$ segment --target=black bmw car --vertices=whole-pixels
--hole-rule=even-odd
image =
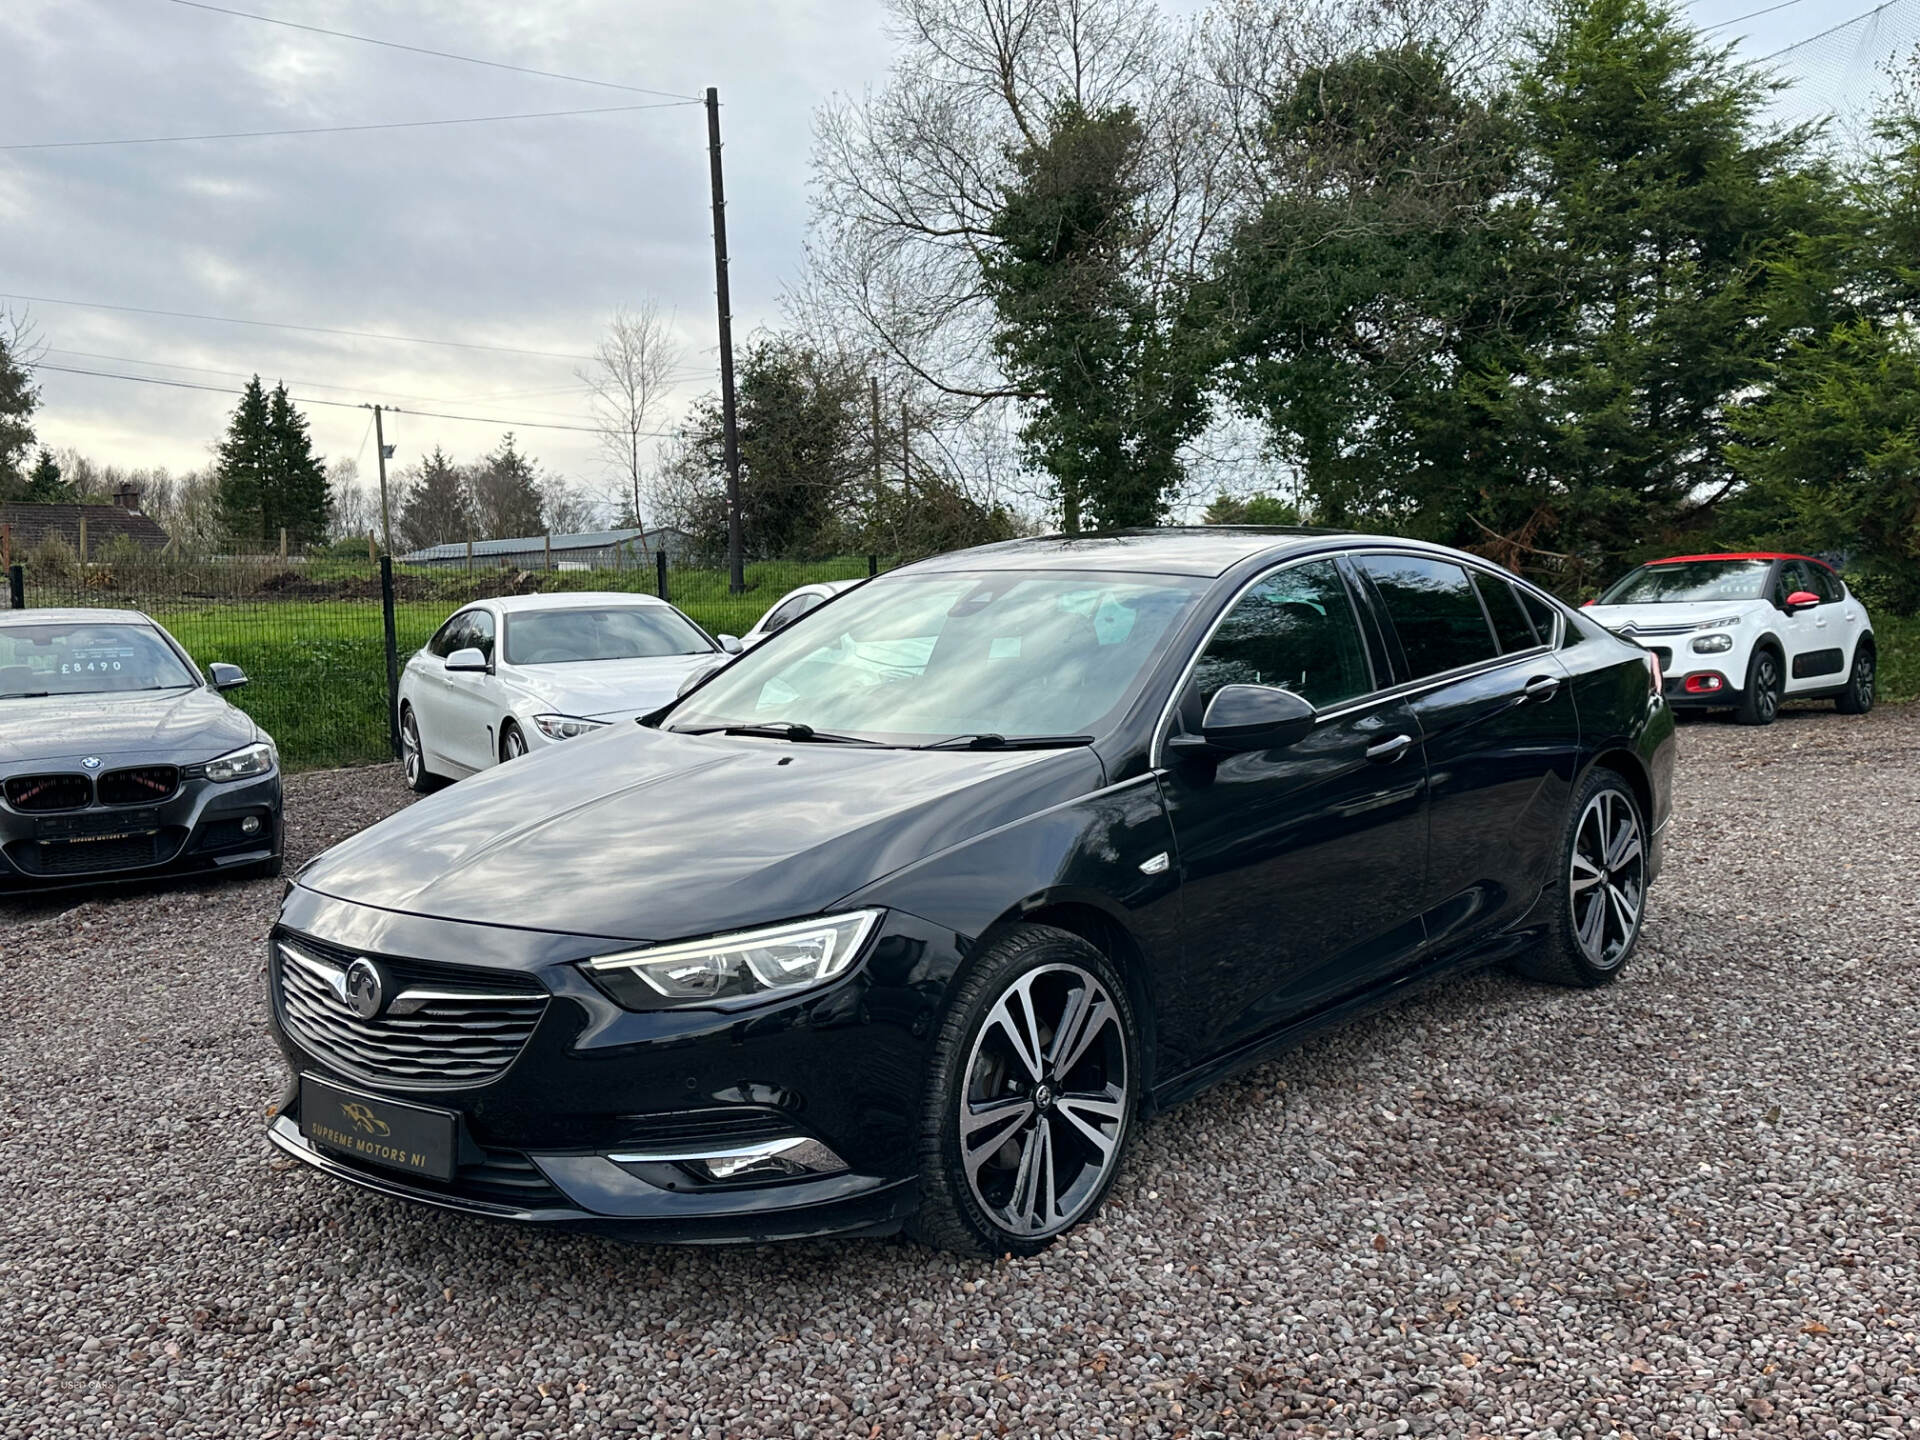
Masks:
[[[1674,726],[1645,653],[1483,560],[1428,545],[1347,534],[1209,529],[1018,541],[921,561],[831,600],[653,715],[489,772],[372,827],[299,873],[270,939],[271,1017],[292,1073],[269,1134],[276,1145],[337,1179],[461,1212],[666,1240],[739,1240],[901,1229],[935,1245],[993,1253],[1036,1251],[1100,1205],[1137,1121],[1307,1033],[1470,967],[1505,959],[1556,983],[1597,986],[1617,976],[1634,947],[1668,816]]]
[[[281,854],[282,781],[272,740],[222,695],[247,681],[235,666],[214,664],[207,678],[166,630],[140,612],[113,609],[43,609],[0,612],[0,894],[195,873],[278,874]]]

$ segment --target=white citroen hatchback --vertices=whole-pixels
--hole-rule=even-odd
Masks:
[[[654,597],[614,591],[503,597],[476,602],[458,610],[406,664],[399,686],[401,747],[408,783],[418,791],[651,711],[675,697],[687,675],[717,665],[742,648],[734,636],[711,637],[677,608]]]
[[[1785,699],[1833,698],[1841,712],[1859,714],[1870,709],[1874,700],[1876,650],[1868,611],[1826,562],[1793,554],[1746,553],[1679,556],[1641,564],[1589,604],[1587,614],[1611,631],[1652,651],[1661,664],[1667,701],[1676,708],[1732,708],[1742,724],[1771,724]]]

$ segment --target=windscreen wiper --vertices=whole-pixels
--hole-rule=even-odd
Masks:
[[[1083,734],[1010,736],[991,732],[958,735],[913,748],[924,750],[991,750],[1069,748],[1093,744],[1094,736]]]
[[[27,698],[48,698],[52,692],[41,691],[39,692],[12,692],[0,696],[0,700]]]
[[[706,728],[682,732],[690,734],[708,734],[717,733],[730,737],[772,738],[804,743],[848,744],[875,747],[880,743],[859,737],[818,730],[802,722],[769,722],[750,724],[740,724]]]

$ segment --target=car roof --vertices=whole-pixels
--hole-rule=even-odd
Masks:
[[[1701,561],[1755,560],[1759,561],[1800,560],[1832,570],[1832,565],[1815,557],[1786,552],[1724,552],[1721,553],[1681,555],[1643,562],[1644,565],[1683,563]]]
[[[1191,526],[1117,531],[1077,535],[1050,535],[989,544],[915,562],[911,569],[923,572],[978,569],[1107,570],[1217,577],[1250,558],[1307,549],[1331,540],[1370,541],[1402,547],[1443,549],[1396,537],[1360,535],[1354,532],[1307,527]]]
[[[472,604],[484,603],[494,605],[504,614],[510,614],[535,611],[617,606],[637,608],[661,607],[668,604],[655,596],[637,592],[575,591],[493,597],[471,603],[461,609],[471,608]]]
[[[153,620],[141,611],[125,608],[94,608],[68,607],[0,611],[0,629],[10,625],[39,624],[120,624],[153,627]]]

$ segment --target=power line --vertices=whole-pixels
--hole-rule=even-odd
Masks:
[[[1762,62],[1774,59],[1811,44],[1877,15],[1901,2],[1901,0],[1884,0],[1881,4],[1830,27],[1761,57]]]
[[[1801,4],[1805,0],[1779,0],[1779,2],[1729,19],[1705,28],[1701,33],[1708,34]]]
[[[673,101],[611,107],[500,114],[470,117],[248,131],[104,139],[0,144],[0,151],[31,151],[118,146],[152,145],[222,140],[234,140],[443,127],[498,122],[602,115],[680,107],[699,102]]]
[[[386,413],[483,424],[510,429],[532,429],[566,431],[599,435],[604,433],[602,427],[546,422],[511,418],[463,415],[437,411],[385,406]],[[232,388],[178,380],[49,364],[43,362],[34,366],[35,370],[112,379],[231,396],[236,392]],[[303,405],[358,409],[366,408],[359,402],[290,396],[290,401]],[[665,438],[676,432],[666,430],[637,432],[649,438]]]
[[[525,355],[590,363],[597,362],[597,356],[570,352],[557,352],[476,342],[469,342],[231,317],[38,296],[0,292],[0,298],[33,304],[47,304],[292,331],[395,342]]]
[[[247,19],[315,34],[448,60],[523,74],[698,103],[700,97],[543,70],[350,33],[206,3],[202,0],[169,0],[174,4],[231,17]]]

